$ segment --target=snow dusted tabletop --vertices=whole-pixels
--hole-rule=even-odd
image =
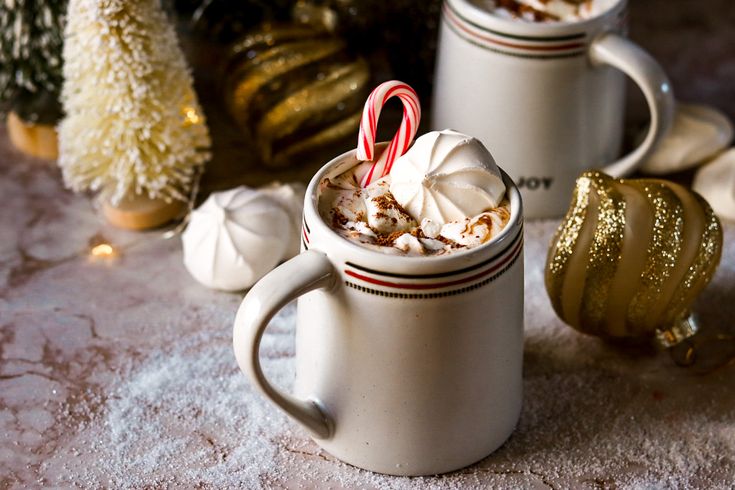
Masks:
[[[0,139],[0,317],[0,488],[47,486],[59,487],[372,488],[607,488],[676,487],[729,488],[735,479],[735,365],[723,363],[735,354],[734,342],[716,339],[735,335],[735,226],[727,223],[723,264],[698,304],[706,329],[695,364],[687,368],[676,366],[668,353],[615,348],[566,328],[555,318],[543,289],[542,276],[546,247],[557,222],[528,223],[526,241],[526,332],[523,412],[516,432],[502,448],[476,465],[448,475],[423,478],[400,478],[377,475],[340,463],[319,448],[249,387],[236,367],[231,346],[231,325],[241,296],[210,291],[197,284],[183,269],[179,237],[165,240],[160,232],[136,234],[113,230],[101,223],[88,200],[63,190],[57,169],[11,151],[3,135]],[[275,319],[263,341],[264,368],[285,388],[292,384],[294,308],[290,306]],[[121,251],[117,259],[90,259],[90,245],[109,242]]]
[[[524,405],[518,429],[503,447],[477,465],[440,477],[400,478],[377,475],[340,463],[323,451],[251,389],[236,367],[231,347],[231,327],[240,296],[210,291],[197,284],[183,268],[179,238],[163,239],[160,232],[137,234],[117,231],[101,223],[88,200],[63,190],[57,169],[12,151],[0,126],[0,378],[0,488],[54,487],[115,488],[272,488],[731,488],[735,477],[735,363],[727,363],[735,354],[735,224],[725,223],[725,249],[719,271],[696,305],[705,328],[695,346],[698,356],[689,368],[676,366],[669,353],[612,347],[563,326],[552,312],[541,282],[546,249],[557,221],[526,224],[526,293]],[[632,35],[661,60],[683,100],[716,104],[735,118],[733,35],[732,0],[672,3],[668,0],[637,0],[631,3]],[[291,306],[275,319],[263,340],[263,365],[270,376],[286,388],[292,383],[294,310]],[[89,247],[102,242],[113,244],[121,252],[114,260],[90,260]],[[639,100],[632,108],[631,121],[644,121],[647,112]]]

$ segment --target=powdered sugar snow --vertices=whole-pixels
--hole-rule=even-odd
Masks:
[[[543,264],[547,244],[555,225],[551,223],[529,224],[526,239],[526,331],[524,408],[518,429],[505,446],[479,464],[449,475],[421,478],[401,478],[378,475],[343,464],[318,448],[306,435],[260,395],[247,382],[236,366],[231,346],[231,315],[215,316],[209,329],[180,338],[171,348],[132,362],[129,369],[121,373],[100,409],[69,444],[79,457],[65,462],[66,481],[87,487],[170,487],[267,488],[271,487],[390,488],[568,488],[717,487],[735,480],[735,386],[731,368],[702,376],[675,366],[665,353],[635,353],[610,347],[596,339],[583,336],[564,326],[554,317],[543,289]],[[276,317],[264,338],[262,352],[264,370],[276,383],[288,389],[293,379],[295,306],[289,306]],[[713,287],[723,286],[719,275]]]

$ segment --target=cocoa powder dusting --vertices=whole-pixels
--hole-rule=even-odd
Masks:
[[[378,234],[375,240],[375,244],[382,246],[393,246],[397,238],[398,238],[405,233],[401,231],[396,231],[398,232],[393,232],[389,234]]]
[[[382,211],[394,210],[399,213],[399,215],[407,221],[414,219],[410,215],[395,199],[392,194],[387,193],[377,197],[373,200],[377,207]],[[382,214],[383,218],[388,216],[386,214]],[[381,217],[381,214],[377,215]],[[395,219],[394,222],[398,222]]]
[[[332,228],[342,228],[346,225],[349,220],[342,212],[335,208],[332,214]]]

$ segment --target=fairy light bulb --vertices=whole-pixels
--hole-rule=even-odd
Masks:
[[[192,107],[185,107],[183,113],[184,111],[184,121],[185,125],[193,125],[201,123],[201,117],[197,111],[197,110]]]
[[[114,257],[117,255],[117,251],[115,249],[111,244],[105,243],[101,243],[94,246],[90,249],[90,256],[95,259],[109,259]]]

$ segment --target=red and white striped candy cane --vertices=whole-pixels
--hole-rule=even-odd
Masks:
[[[362,161],[373,161],[374,157],[377,122],[382,108],[390,97],[399,97],[403,104],[403,118],[398,131],[387,148],[373,164],[366,174],[362,178],[360,186],[364,187],[389,173],[395,160],[406,152],[411,144],[418,128],[421,115],[421,110],[418,96],[413,88],[402,82],[394,80],[380,84],[369,96],[365,104],[360,125],[356,158]]]

